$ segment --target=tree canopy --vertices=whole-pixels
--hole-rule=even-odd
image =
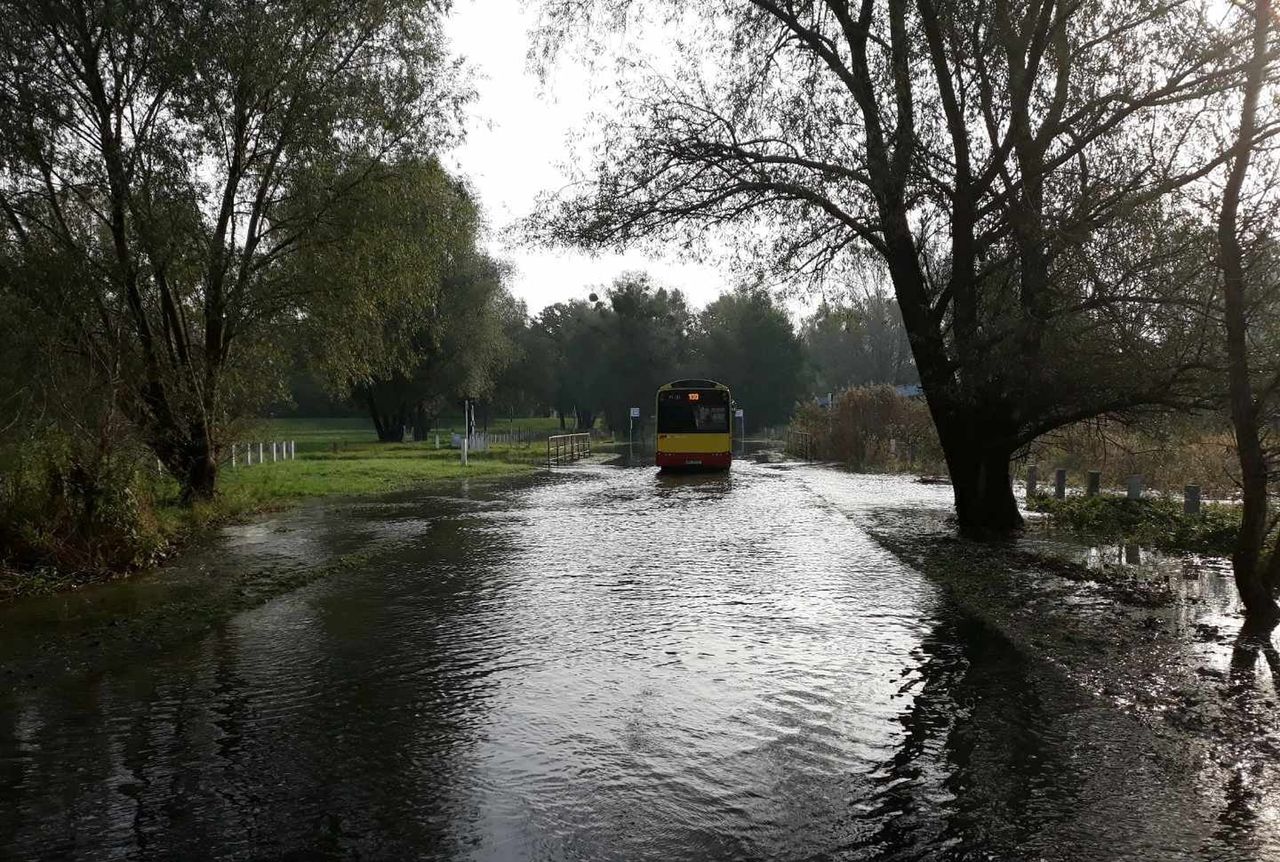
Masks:
[[[722,294],[698,315],[694,338],[694,368],[697,375],[710,377],[729,386],[736,402],[744,411],[744,419],[756,428],[785,423],[805,391],[806,358],[803,344],[786,312],[767,291],[756,288],[742,288]]]
[[[230,4],[222,2],[11,0],[0,5],[6,24],[0,40],[0,211],[10,256],[45,274],[8,282],[44,313],[65,342],[115,373],[117,403],[190,498],[212,495],[225,426],[261,396],[262,363],[278,352],[279,330],[307,313],[315,294],[288,276],[287,261],[329,210],[359,189],[390,157],[433,152],[457,137],[459,107],[466,96],[443,52],[438,20],[444,6],[434,2],[299,0],[276,4]],[[59,266],[49,269],[37,261],[56,254]]]
[[[1210,174],[1223,160],[1212,146],[1213,111],[1240,70],[1228,45],[1197,3],[1055,2],[899,0],[755,0],[737,5],[705,0],[663,6],[683,26],[696,27],[708,37],[670,45],[676,56],[665,70],[645,63],[624,64],[626,98],[618,118],[604,124],[590,174],[546,206],[531,226],[537,235],[567,243],[606,247],[650,239],[685,240],[711,232],[780,277],[823,279],[851,268],[874,267],[891,282],[952,477],[961,529],[974,536],[1001,533],[1022,523],[1007,480],[1009,455],[1042,433],[1082,418],[1141,405],[1185,403],[1201,391],[1206,328],[1203,226],[1169,203],[1169,194]],[[626,31],[643,16],[632,0],[546,0],[547,40],[563,42],[604,20]]]

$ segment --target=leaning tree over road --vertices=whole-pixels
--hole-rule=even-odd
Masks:
[[[380,163],[391,156],[432,151],[452,138],[463,93],[455,92],[438,25],[446,0],[286,0],[274,3],[229,3],[218,0],[0,0],[0,216],[11,259],[50,250],[84,276],[59,282],[41,278],[16,285],[61,328],[64,341],[125,371],[115,396],[148,445],[180,483],[185,500],[209,497],[214,492],[222,430],[264,375],[261,364],[279,350],[280,328],[298,321],[317,298],[286,278],[285,262],[311,227]],[[302,202],[289,194],[299,176],[320,168],[341,179]]]
[[[624,63],[621,111],[604,126],[593,171],[571,190],[548,201],[531,229],[561,242],[603,246],[711,235],[738,244],[767,263],[775,276],[823,279],[841,268],[870,266],[888,273],[952,478],[960,530],[979,537],[1008,532],[1022,524],[1010,485],[1010,455],[1048,430],[1099,414],[1193,399],[1205,361],[1208,289],[1202,227],[1170,203],[1169,193],[1207,175],[1224,157],[1202,144],[1211,125],[1205,109],[1239,78],[1240,68],[1197,0],[675,0],[545,0],[543,34],[548,51],[606,23],[626,33],[658,8],[667,32],[697,30],[699,39],[673,42],[666,61]]]

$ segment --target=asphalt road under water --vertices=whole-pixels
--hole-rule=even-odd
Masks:
[[[1223,794],[1192,750],[1072,688],[1045,661],[1027,656],[957,609],[928,581],[877,545],[862,528],[870,512],[885,506],[947,507],[950,489],[804,467],[738,463],[729,475],[663,477],[650,470],[587,465],[525,483],[452,495],[409,494],[368,506],[316,508],[228,534],[182,566],[250,566],[304,559],[374,542],[386,545],[371,561],[272,600],[193,640],[104,669],[51,674],[0,695],[0,857],[19,859],[960,859],[1261,858],[1273,852],[1274,819],[1224,817]],[[156,580],[105,586],[87,600],[116,609],[147,601]],[[0,618],[3,639],[49,637],[49,625],[12,610]]]

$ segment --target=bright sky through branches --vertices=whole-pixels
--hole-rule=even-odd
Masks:
[[[459,0],[446,27],[454,52],[464,57],[475,71],[478,97],[471,107],[467,142],[452,155],[456,166],[469,178],[477,191],[494,232],[489,251],[517,266],[512,291],[527,303],[532,313],[555,301],[586,297],[591,288],[608,283],[622,271],[644,269],[665,285],[682,289],[693,306],[703,306],[731,285],[728,273],[712,266],[656,258],[638,252],[599,256],[519,247],[503,237],[503,229],[531,212],[538,193],[559,188],[567,181],[562,167],[569,157],[568,137],[587,123],[589,111],[606,109],[603,99],[592,100],[586,71],[569,57],[561,58],[553,79],[545,89],[526,65],[530,29],[537,15],[520,0]]]

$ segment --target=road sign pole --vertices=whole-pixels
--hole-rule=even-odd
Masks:
[[[630,461],[633,456],[633,433],[635,420],[640,417],[640,407],[631,407],[629,411],[628,448],[628,460]]]

